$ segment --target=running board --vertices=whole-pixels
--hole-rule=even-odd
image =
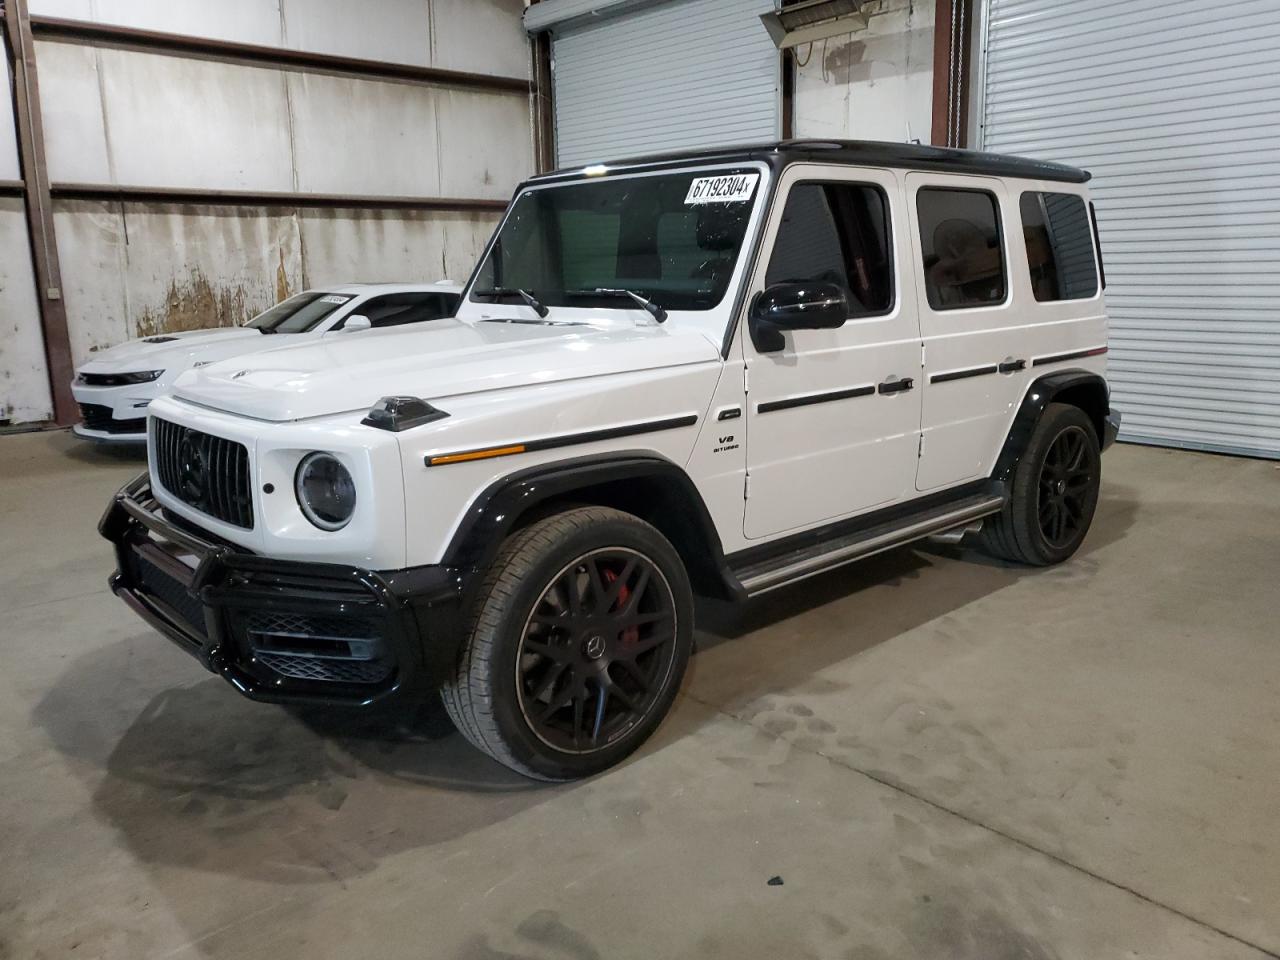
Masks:
[[[755,596],[892,548],[970,523],[1000,511],[1004,503],[1003,495],[996,493],[982,493],[888,522],[802,549],[798,549],[735,571],[747,596]]]

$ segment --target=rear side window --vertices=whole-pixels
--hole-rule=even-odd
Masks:
[[[1036,300],[1042,302],[1092,298],[1098,291],[1098,279],[1095,258],[1095,242],[1089,212],[1082,197],[1070,194],[1042,192],[1023,192],[1020,201],[1020,210],[1030,270],[1031,283]]]
[[[844,288],[852,308],[851,317],[865,317],[885,313],[893,306],[894,294],[890,226],[885,195],[875,186],[847,183],[797,183],[790,190],[766,275],[766,285],[784,282],[815,281],[836,283]]]
[[[917,211],[920,228],[924,275],[929,304],[936,311],[997,305],[1005,301],[1007,286],[997,201],[993,194],[978,189],[923,188],[917,192]]]

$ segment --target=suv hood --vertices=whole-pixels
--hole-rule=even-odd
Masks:
[[[156,335],[152,337],[132,340],[94,354],[92,358],[78,368],[79,371],[91,373],[117,373],[166,368],[179,364],[186,365],[199,359],[220,359],[242,350],[257,347],[262,340],[268,346],[279,345],[254,328],[228,327]],[[155,339],[162,342],[147,342]]]
[[[450,317],[411,331],[373,330],[352,338],[337,337],[275,349],[206,366],[183,374],[174,384],[174,395],[202,405],[261,420],[289,421],[367,409],[383,396],[408,395],[430,400],[528,385],[719,360],[719,349],[698,331],[623,323],[551,324],[497,321],[461,321]]]

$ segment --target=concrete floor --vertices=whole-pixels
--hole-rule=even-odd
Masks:
[[[961,960],[1260,957],[1280,955],[1280,637],[1275,627],[1280,556],[1280,469],[1275,464],[1120,446],[1107,455],[1104,500],[1083,553],[1063,567],[1029,572],[948,550],[899,551],[736,610],[702,610],[699,653],[673,716],[632,762],[591,782],[552,788],[523,781],[467,748],[434,706],[400,726],[336,715],[301,715],[244,701],[135,618],[103,588],[111,554],[92,529],[111,491],[142,467],[137,461],[46,434],[0,439],[0,958],[540,958],[957,958]]]

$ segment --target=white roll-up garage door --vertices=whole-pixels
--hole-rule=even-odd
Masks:
[[[583,23],[579,19],[553,29],[553,67],[557,161],[561,166],[649,153],[778,138],[780,129],[779,55],[758,16],[773,8],[773,0],[671,0]]]
[[[977,111],[983,148],[1061,161],[1091,169],[1108,282],[1113,402],[1124,414],[1121,439],[1280,458],[1280,106],[1280,5],[1274,0],[1229,0],[1207,5],[1200,0],[986,0]]]

